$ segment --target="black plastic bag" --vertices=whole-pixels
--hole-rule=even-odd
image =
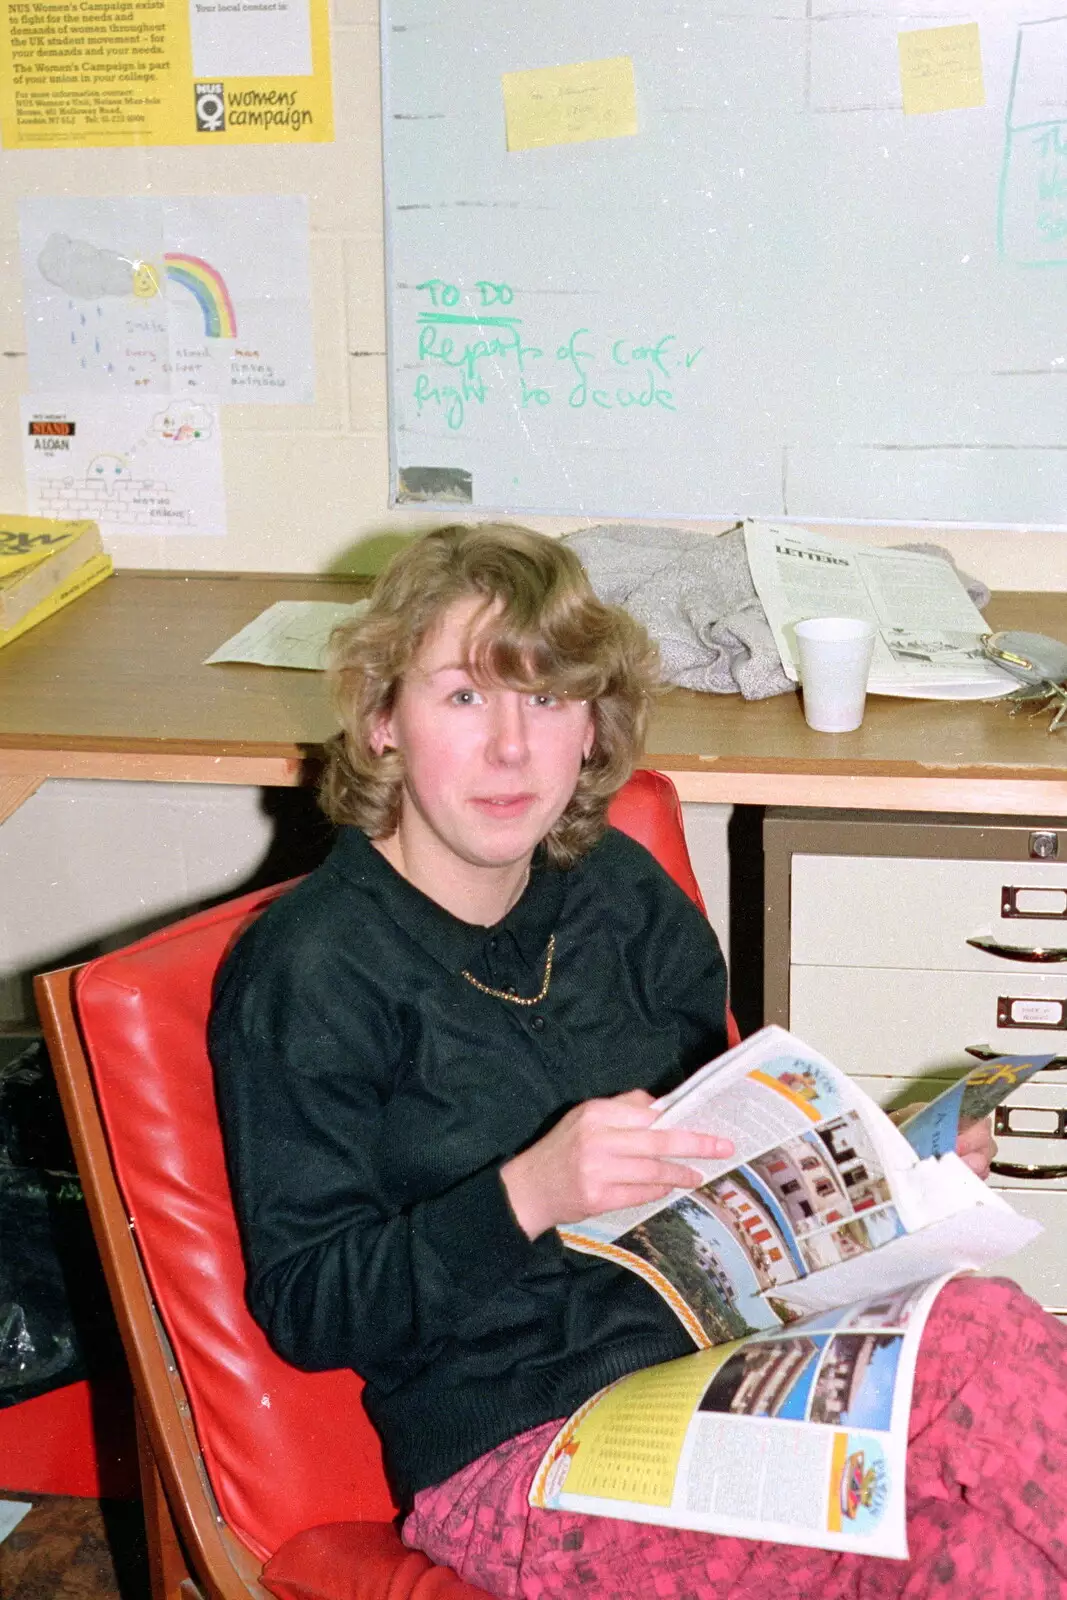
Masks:
[[[111,1309],[47,1054],[42,1044],[36,1043],[0,1069],[0,1409],[86,1377],[93,1371],[113,1369],[122,1358]]]
[[[21,1053],[6,1061],[0,1061],[0,1166],[27,1167],[75,1176],[75,1162],[50,1061],[42,1039],[33,1039]]]

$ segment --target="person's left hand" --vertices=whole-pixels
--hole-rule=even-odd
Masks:
[[[992,1132],[991,1122],[988,1117],[971,1122],[960,1129],[956,1149],[961,1159],[983,1180],[988,1179],[991,1163],[996,1154],[997,1147]]]

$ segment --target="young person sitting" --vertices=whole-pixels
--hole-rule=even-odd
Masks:
[[[332,676],[343,730],[332,746],[321,799],[340,832],[328,862],[267,910],[238,942],[219,979],[209,1036],[254,1314],[281,1355],[305,1369],[355,1368],[403,1505],[405,1539],[493,1594],[535,1600],[550,1596],[826,1600],[966,1594],[980,1600],[1040,1600],[1067,1594],[1067,1331],[1006,1281],[955,1279],[940,1294],[927,1324],[916,1375],[909,1460],[909,1562],[898,1563],[529,1508],[528,1484],[560,1421],[601,1386],[629,1371],[693,1351],[668,1305],[633,1273],[563,1247],[555,1225],[658,1198],[701,1175],[684,1163],[732,1153],[716,1134],[653,1130],[652,1100],[724,1049],[726,979],[718,943],[702,914],[640,846],[605,825],[605,810],[640,752],[656,665],[649,639],[627,613],[600,603],[567,547],[519,527],[442,528],[403,551],[378,581],[367,613],[339,633]],[[962,1151],[979,1172],[988,1166],[988,1129],[969,1132]]]

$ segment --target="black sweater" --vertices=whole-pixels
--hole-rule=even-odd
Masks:
[[[525,894],[504,920],[489,929],[458,920],[402,878],[358,830],[345,829],[326,863],[268,909],[240,940],[220,974],[209,1032],[227,1152],[246,1257],[250,1310],[282,1356],[307,1371],[351,1366],[366,1379],[366,1407],[382,1438],[394,1488],[403,1501],[527,1428],[563,1415],[624,1372],[692,1351],[691,1341],[662,1300],[635,1275],[563,1247],[554,1231],[529,1242],[511,1212],[498,1168],[578,1102],[639,1087],[662,1093],[725,1047],[725,973],[717,942],[705,919],[642,847],[613,830],[567,873],[536,864]],[[479,992],[461,975],[464,968],[492,987],[537,995],[552,932],[557,944],[550,989],[537,1007],[520,1007]]]

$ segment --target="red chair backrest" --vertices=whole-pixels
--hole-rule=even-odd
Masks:
[[[389,1519],[395,1509],[385,1483],[379,1444],[359,1401],[361,1382],[349,1371],[304,1375],[276,1356],[245,1308],[243,1262],[228,1186],[205,1039],[212,983],[219,963],[244,925],[291,885],[281,884],[196,915],[132,946],[89,962],[77,976],[76,1005],[119,1185],[139,1243],[147,1276],[186,1387],[207,1471],[223,1518],[244,1544],[263,1560],[293,1534],[319,1523]],[[685,844],[677,798],[669,779],[639,771],[612,805],[611,821],[644,843],[697,902],[701,903]]]
[[[706,908],[693,869],[684,832],[682,812],[676,789],[670,779],[660,773],[643,769],[635,772],[627,784],[617,793],[608,810],[608,820],[613,826],[645,846],[672,878],[706,914]]]

